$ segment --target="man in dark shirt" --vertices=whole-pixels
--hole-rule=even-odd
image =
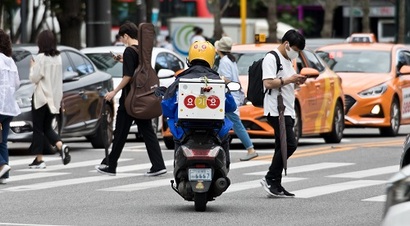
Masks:
[[[116,117],[116,128],[114,132],[114,137],[111,151],[108,160],[104,159],[100,165],[96,167],[97,171],[101,173],[114,176],[116,173],[117,163],[126,142],[131,125],[135,121],[138,127],[138,131],[142,134],[145,144],[152,166],[149,172],[145,173],[146,176],[158,176],[167,172],[162,155],[158,140],[151,123],[151,119],[140,119],[134,118],[127,113],[124,105],[126,96],[130,90],[130,82],[139,63],[139,57],[136,49],[138,49],[138,28],[134,23],[128,22],[120,26],[119,33],[121,40],[127,47],[122,55],[117,56],[116,59],[123,63],[123,77],[119,85],[112,91],[107,93],[104,98],[108,101],[111,101],[118,92],[122,90]]]

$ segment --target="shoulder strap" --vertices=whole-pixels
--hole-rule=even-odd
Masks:
[[[274,55],[276,59],[277,68],[277,72],[275,73],[277,73],[281,70],[283,70],[283,67],[280,61],[280,59],[277,53],[278,52],[271,50],[273,51],[268,52]]]

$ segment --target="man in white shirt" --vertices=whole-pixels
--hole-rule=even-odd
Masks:
[[[271,91],[266,92],[264,100],[264,113],[270,125],[274,128],[275,134],[275,151],[273,159],[266,176],[262,179],[261,183],[266,192],[271,196],[276,197],[294,197],[295,195],[285,190],[281,185],[282,173],[284,166],[282,158],[281,149],[279,121],[278,103],[277,99],[280,87],[285,107],[285,119],[287,142],[287,159],[291,156],[297,148],[297,144],[293,130],[295,119],[295,114],[294,105],[295,99],[294,88],[295,84],[301,84],[306,81],[306,77],[296,73],[292,61],[297,58],[299,54],[305,47],[305,38],[295,30],[290,30],[282,37],[282,43],[278,48],[274,50],[278,55],[283,68],[277,73],[277,67],[275,55],[269,53],[265,57],[262,64],[262,78],[265,89],[271,89]]]

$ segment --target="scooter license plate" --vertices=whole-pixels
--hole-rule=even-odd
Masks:
[[[212,169],[210,168],[191,168],[193,169],[189,169],[189,171],[188,178],[189,176],[189,181],[196,181],[200,180],[205,181],[212,181]]]

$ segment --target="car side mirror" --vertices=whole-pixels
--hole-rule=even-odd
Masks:
[[[69,82],[76,81],[78,80],[77,76],[78,78],[79,74],[78,72],[70,71],[65,71],[63,74],[63,82]]]
[[[160,69],[158,72],[157,76],[161,79],[162,78],[169,78],[174,77],[175,73],[175,72],[169,69]]]
[[[400,69],[399,71],[401,75],[409,75],[410,73],[410,65],[403,65]]]
[[[315,78],[319,76],[319,71],[313,68],[305,67],[306,68],[302,68],[302,71],[301,69],[300,74],[305,76],[309,78]]]
[[[236,82],[229,82],[227,85],[228,89],[231,91],[238,91],[242,88],[241,87],[240,83]]]

